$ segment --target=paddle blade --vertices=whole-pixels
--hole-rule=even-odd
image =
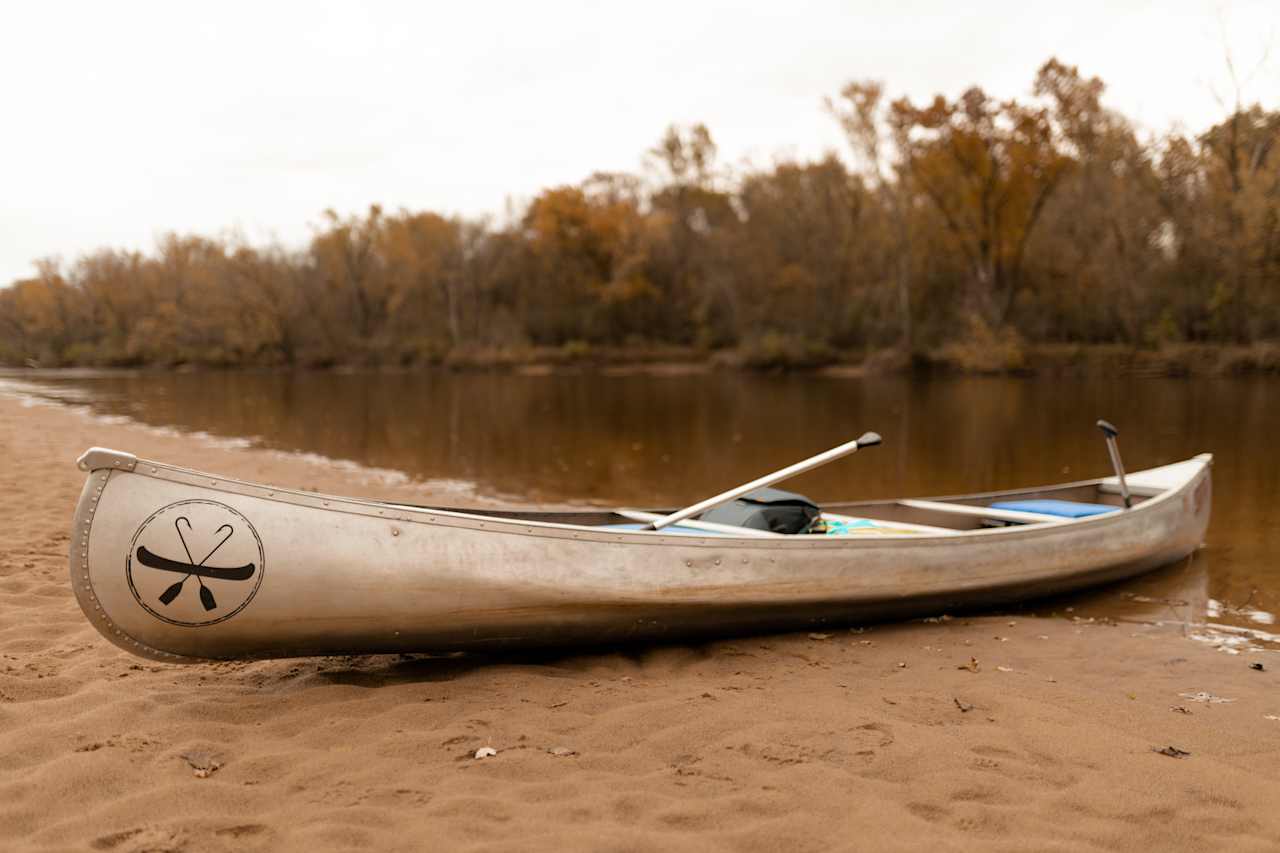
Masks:
[[[166,605],[170,604],[180,593],[185,582],[185,578],[171,585],[159,596],[159,600]]]
[[[217,607],[216,601],[210,589],[205,586],[201,586],[199,595],[203,606],[206,611],[211,611]]]

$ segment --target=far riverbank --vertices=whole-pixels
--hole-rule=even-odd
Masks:
[[[927,351],[908,352],[902,349],[836,350],[787,338],[765,338],[754,344],[730,349],[640,345],[624,347],[597,346],[577,340],[561,346],[460,347],[453,350],[391,359],[385,356],[353,356],[350,360],[255,358],[240,360],[195,358],[158,363],[129,359],[0,365],[4,369],[97,370],[101,369],[228,370],[369,370],[396,372],[431,370],[498,372],[542,375],[556,373],[598,372],[608,374],[680,375],[719,371],[812,373],[842,377],[929,374],[950,375],[1208,377],[1223,376],[1280,375],[1280,341],[1248,345],[1180,344],[1149,348],[1114,344],[1024,343],[1015,338],[970,340]]]

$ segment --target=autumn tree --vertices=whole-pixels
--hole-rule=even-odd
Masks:
[[[19,281],[0,293],[0,357],[12,363],[26,363],[49,366],[57,366],[73,360],[76,356],[75,341],[85,319],[76,294],[51,260],[37,262],[37,277]]]
[[[405,213],[383,219],[373,239],[373,251],[379,259],[380,274],[385,278],[388,322],[400,342],[416,341],[418,351],[446,350],[462,341],[462,312],[468,286],[460,223],[433,213]]]
[[[915,276],[912,225],[918,216],[914,208],[914,198],[911,173],[904,158],[908,140],[902,135],[903,127],[889,121],[882,82],[874,81],[854,81],[843,88],[838,99],[825,99],[826,108],[838,121],[855,155],[859,172],[869,185],[886,217],[867,217],[868,227],[879,227],[883,232],[867,242],[880,250],[879,267],[892,271],[892,286],[896,294],[900,326],[899,346],[906,353],[913,349],[912,281]]]
[[[599,192],[600,182],[578,187],[561,187],[545,191],[532,202],[523,220],[528,263],[524,302],[530,319],[531,338],[537,342],[560,344],[573,340],[602,342],[623,336],[642,325],[631,321],[627,315],[636,305],[657,295],[645,272],[644,223],[635,200],[606,191]]]
[[[736,287],[750,307],[752,327],[827,346],[848,346],[866,343],[880,318],[877,304],[885,260],[869,248],[865,192],[860,181],[832,154],[814,163],[780,163],[770,172],[746,176],[737,197],[742,217],[733,246]]]
[[[1101,103],[1106,87],[1100,79],[1081,76],[1078,69],[1053,59],[1040,68],[1033,93],[1047,102],[1048,115],[1059,149],[1072,163],[1047,203],[1038,227],[1029,244],[1030,287],[1023,315],[1023,327],[1034,339],[1144,342],[1153,334],[1154,310],[1151,294],[1155,280],[1166,273],[1170,261],[1158,243],[1165,216],[1160,204],[1159,182],[1151,148],[1140,141],[1132,123]]]
[[[1280,307],[1280,188],[1280,112],[1267,112],[1256,105],[1236,110],[1231,116],[1199,137],[1206,204],[1198,205],[1207,216],[1198,223],[1217,250],[1214,289],[1208,309],[1212,317],[1209,333],[1244,342],[1278,331],[1274,312]]]
[[[707,128],[700,123],[687,128],[671,125],[649,153],[649,167],[656,173],[657,187],[649,200],[659,238],[652,249],[656,278],[664,283],[661,296],[671,319],[687,320],[687,324],[676,331],[675,338],[683,343],[696,340],[705,345],[725,344],[736,340],[742,313],[737,291],[728,275],[723,235],[737,224],[730,194],[719,188],[716,168],[717,148]]]
[[[382,208],[373,204],[364,217],[343,218],[330,209],[324,213],[328,228],[320,231],[312,241],[310,253],[321,288],[316,295],[326,302],[315,305],[326,336],[335,350],[346,355],[375,348],[379,342],[377,338],[384,330],[388,314],[390,295],[387,281],[381,270],[375,249],[382,220]]]
[[[266,365],[297,365],[326,360],[318,354],[319,342],[315,316],[308,309],[307,293],[309,268],[302,257],[277,247],[254,248],[246,245],[232,245],[228,250],[225,261],[225,274],[237,308],[236,330],[232,337],[233,347],[240,352],[247,363]]]
[[[1047,108],[1021,105],[1015,101],[996,102],[975,86],[952,102],[939,95],[927,107],[919,108],[903,97],[892,104],[890,119],[896,139],[902,140],[904,166],[915,184],[940,212],[953,243],[963,255],[969,268],[969,304],[986,325],[997,328],[1005,322],[1020,284],[1027,245],[1044,207],[1072,163],[1059,147]]]

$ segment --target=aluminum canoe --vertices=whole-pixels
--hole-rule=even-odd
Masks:
[[[965,496],[823,505],[823,512],[873,519],[885,529],[874,536],[751,536],[623,530],[615,526],[626,519],[610,511],[556,512],[465,510],[410,506],[280,489],[149,461],[122,452],[93,447],[78,462],[88,476],[74,516],[69,568],[75,594],[88,619],[107,639],[136,655],[166,661],[491,649],[578,644],[608,644],[793,629],[931,614],[1011,603],[1123,579],[1184,558],[1202,543],[1211,509],[1211,454],[1127,475],[1135,504],[1124,510],[1113,478]],[[1041,498],[1106,503],[1116,511],[1079,519],[1047,519],[990,509],[993,502]]]

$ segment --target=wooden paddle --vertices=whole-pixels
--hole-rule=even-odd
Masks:
[[[857,439],[781,469],[652,521],[649,528],[656,530],[684,520],[742,496],[757,489],[769,486],[826,464],[853,453],[861,448],[881,444],[881,436],[874,432],[867,432]]]

